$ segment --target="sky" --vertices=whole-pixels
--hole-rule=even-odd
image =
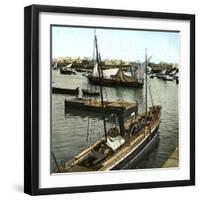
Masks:
[[[99,48],[102,60],[105,59],[116,59],[126,61],[144,61],[145,57],[145,48],[147,48],[148,57],[152,56],[151,62],[160,63],[158,62],[179,63],[180,37],[180,33],[176,32],[166,32],[134,30],[111,29],[87,28],[56,26],[52,26],[52,57],[54,58],[70,56],[71,57],[78,57],[82,58],[85,57],[92,58],[93,54],[94,44],[94,30],[96,32],[98,43]]]

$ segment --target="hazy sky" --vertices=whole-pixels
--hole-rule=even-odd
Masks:
[[[135,61],[137,60],[144,61],[145,52],[145,48],[147,48],[148,57],[152,56],[151,61],[157,63],[161,61],[172,63],[179,63],[179,41],[180,33],[174,32],[167,32],[145,31],[128,30],[106,29],[83,28],[69,27],[61,27],[53,26],[52,29],[52,54],[53,58],[70,56],[73,57],[88,57],[92,58],[93,54],[94,38],[94,30],[96,30],[97,38],[101,56],[102,60],[105,59],[120,59],[128,61]]]

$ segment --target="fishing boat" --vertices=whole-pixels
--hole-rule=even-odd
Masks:
[[[92,113],[97,113],[101,116],[103,123],[103,128],[104,136],[97,141],[92,145],[88,147],[70,160],[59,166],[58,165],[54,172],[75,172],[98,171],[116,170],[121,169],[126,169],[129,164],[135,164],[145,155],[150,151],[154,145],[158,143],[159,139],[158,129],[159,129],[161,113],[161,105],[154,105],[148,108],[147,105],[147,75],[145,72],[145,108],[144,112],[138,112],[139,103],[135,101],[126,102],[121,100],[117,101],[104,101],[101,81],[100,84],[100,88],[101,100],[77,98],[72,100],[65,100],[65,110],[72,109],[80,111],[81,110],[89,111]],[[106,117],[111,115],[116,117],[116,122],[114,126],[108,129],[106,123]],[[102,80],[101,69],[101,65],[99,61],[99,56],[97,44],[96,43],[97,59],[97,65],[100,76],[100,80]],[[147,69],[147,56],[145,56],[146,63],[145,65]]]
[[[72,75],[76,75],[77,73],[74,69],[70,68],[72,67],[72,63],[66,66],[61,68],[60,70],[60,74]]]
[[[102,85],[105,86],[119,86],[130,87],[134,87],[138,88],[143,87],[143,80],[140,80],[134,76],[126,75],[124,71],[123,71],[121,67],[120,68],[114,69],[112,69],[102,70],[103,77],[102,81]],[[93,73],[88,75],[88,78],[91,84],[99,85],[100,84],[100,80],[99,79],[94,73],[96,71],[94,67],[93,72]],[[111,73],[111,74],[109,73],[110,71]]]
[[[95,85],[99,85],[101,84],[104,86],[117,86],[130,87],[134,87],[138,88],[143,87],[144,81],[144,74],[143,67],[141,66],[136,70],[134,70],[134,66],[132,67],[130,67],[130,73],[128,72],[123,71],[123,69],[121,65],[118,68],[106,69],[101,68],[101,72],[100,72],[102,76],[102,80],[100,80],[99,75],[98,68],[96,64],[95,64],[91,73],[87,76],[90,83]],[[94,41],[95,44],[97,42],[95,41]],[[92,54],[95,55],[95,52]],[[96,40],[96,36],[95,39]]]
[[[157,74],[157,78],[162,79],[164,79],[166,76],[167,72],[167,68],[165,68],[165,69],[161,71],[161,72]]]
[[[174,74],[175,76],[178,70],[176,69],[171,69],[171,73],[170,71],[169,76],[174,77]]]
[[[173,81],[174,80],[173,77],[172,77],[168,75],[164,75],[162,79],[166,81]]]

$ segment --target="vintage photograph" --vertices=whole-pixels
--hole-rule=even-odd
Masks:
[[[51,146],[50,173],[80,173],[97,171],[120,170],[133,170],[179,167],[179,117],[178,113],[179,103],[179,82],[180,56],[180,31],[126,29],[93,27],[82,27],[59,25],[50,25],[51,45],[50,54],[51,64],[50,68],[51,78],[51,124]]]

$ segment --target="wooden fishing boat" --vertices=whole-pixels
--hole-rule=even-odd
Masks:
[[[143,82],[141,81],[139,81],[135,78],[130,78],[126,80],[114,78],[103,78],[102,83],[103,86],[111,86],[109,87],[115,86],[113,87],[118,86],[130,87],[134,87],[138,88],[143,87]],[[100,82],[99,78],[91,75],[89,75],[87,76],[90,83],[95,85],[99,85],[100,83]]]
[[[108,86],[113,87],[117,86],[130,87],[140,88],[143,87],[144,81],[144,72],[143,68],[144,68],[142,65],[136,68],[138,69],[136,71],[134,66],[130,67],[130,73],[124,72],[121,65],[119,68],[109,69],[99,69],[102,71],[98,72],[97,65],[95,63],[92,71],[87,77],[90,83],[96,85]],[[96,53],[95,50],[96,50],[94,47],[94,51],[93,55],[97,54]],[[100,79],[99,72],[101,75],[101,81]],[[95,35],[95,39],[96,41],[96,36]],[[95,44],[97,42],[95,41],[94,41]],[[101,59],[99,56],[99,60]]]
[[[129,164],[133,165],[137,163],[159,140],[158,133],[159,123],[160,125],[161,106],[156,106],[150,107],[147,113],[138,113],[138,106],[137,102],[105,102],[103,110],[101,106],[101,101],[93,101],[92,103],[88,103],[88,100],[84,99],[77,99],[77,101],[68,101],[68,106],[70,109],[81,110],[85,110],[95,112],[95,111],[100,114],[104,113],[105,116],[111,114],[116,114],[119,124],[119,128],[115,126],[106,131],[105,137],[102,138],[69,161],[63,165],[58,167],[61,172],[72,172],[95,171],[114,170],[121,169],[125,169]]]

